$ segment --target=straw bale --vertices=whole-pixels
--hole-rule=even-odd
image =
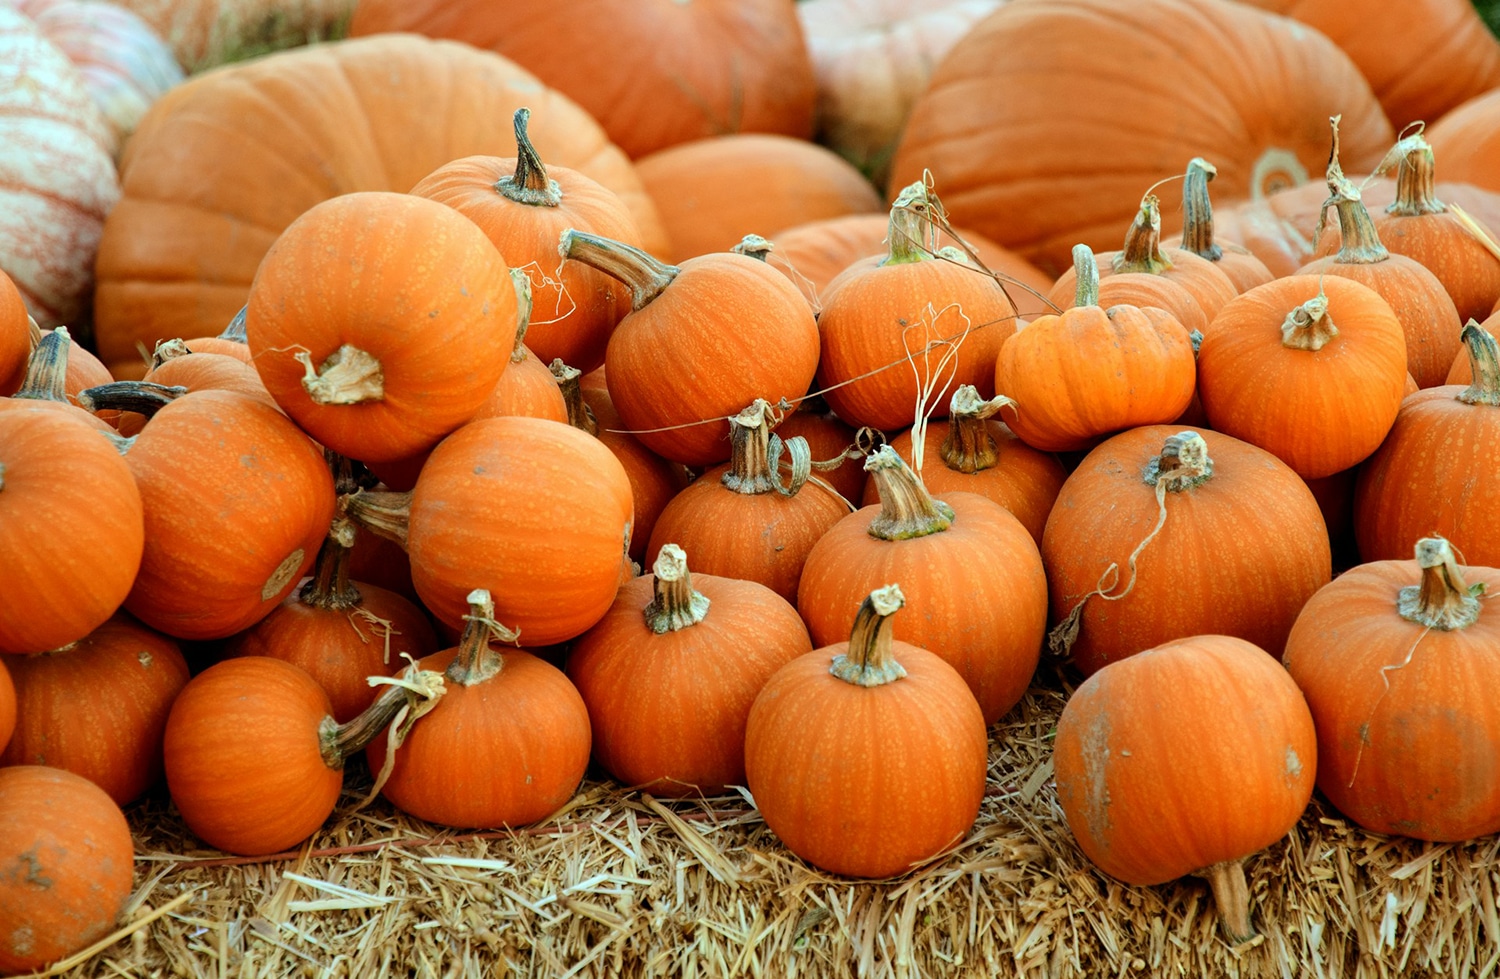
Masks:
[[[849,881],[811,868],[780,846],[744,794],[668,802],[591,777],[566,809],[543,824],[513,831],[451,832],[408,818],[378,799],[360,809],[371,779],[362,766],[351,767],[342,804],[322,831],[297,852],[266,859],[230,858],[202,847],[160,791],[128,810],[138,850],[138,886],[114,941],[54,974],[82,977],[502,977],[857,977],[861,979],[998,976],[1056,979],[1110,976],[1359,979],[1417,976],[1500,978],[1500,838],[1436,845],[1366,834],[1316,797],[1294,832],[1247,863],[1258,937],[1237,948],[1224,943],[1206,885],[1193,877],[1152,889],[1123,885],[1094,870],[1067,832],[1051,778],[1051,741],[1066,693],[1037,686],[993,729],[988,791],[969,837],[927,865],[895,880]]]

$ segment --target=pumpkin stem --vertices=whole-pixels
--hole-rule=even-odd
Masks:
[[[310,354],[305,350],[294,353],[294,358],[304,366],[302,385],[312,400],[319,405],[350,405],[383,400],[383,376],[381,362],[372,355],[350,344],[343,344],[318,367],[313,364]]]
[[[804,438],[796,436],[786,442],[770,432],[771,407],[764,399],[758,399],[729,421],[731,436],[731,461],[719,480],[726,489],[745,495],[757,495],[774,491],[788,497],[796,495],[811,475],[812,463],[810,448]],[[784,448],[791,454],[792,473],[788,485],[783,485],[779,478],[780,457]]]
[[[1160,484],[1169,492],[1178,492],[1201,485],[1213,475],[1213,462],[1208,453],[1206,442],[1198,432],[1185,431],[1168,437],[1159,456],[1149,462],[1143,474],[1143,482],[1153,486]]]
[[[147,381],[115,381],[82,390],[77,396],[79,406],[93,413],[104,410],[116,410],[140,413],[150,418],[160,409],[188,392],[188,388],[181,386],[169,386]]]
[[[896,681],[906,676],[906,669],[893,657],[891,617],[904,606],[905,599],[898,585],[892,584],[871,592],[862,602],[853,623],[847,652],[834,657],[829,672],[845,682],[869,688]]]
[[[341,496],[338,502],[339,512],[360,526],[379,536],[399,544],[404,550],[407,546],[412,492],[372,491],[364,490]]]
[[[192,353],[185,340],[181,338],[170,339],[158,341],[150,359],[149,370],[153,371],[160,367],[167,362]]]
[[[1473,379],[1471,385],[1456,396],[1458,400],[1468,404],[1500,406],[1500,354],[1495,337],[1487,331],[1475,320],[1471,318],[1462,331],[1461,338],[1468,351]]]
[[[501,671],[504,664],[503,657],[491,647],[491,640],[513,643],[519,639],[519,632],[507,628],[494,620],[494,605],[490,592],[484,589],[474,589],[466,598],[470,608],[469,614],[463,617],[465,624],[456,655],[445,672],[446,680],[464,686],[472,686],[490,679]]]
[[[1360,190],[1344,176],[1336,158],[1330,162],[1326,177],[1330,195],[1323,203],[1314,233],[1314,244],[1321,237],[1325,224],[1327,209],[1330,205],[1335,208],[1341,232],[1340,249],[1335,260],[1342,264],[1374,264],[1388,260],[1391,254],[1381,241],[1372,219],[1363,203]]]
[[[774,250],[774,244],[769,240],[759,235],[749,234],[729,250],[733,252],[765,262],[769,261],[769,256]]]
[[[1447,631],[1462,629],[1475,623],[1480,616],[1481,604],[1478,596],[1483,590],[1483,584],[1471,588],[1465,581],[1449,541],[1439,536],[1420,539],[1415,546],[1415,559],[1422,572],[1421,584],[1403,587],[1398,593],[1397,610],[1403,619],[1428,628]]]
[[[1292,349],[1311,351],[1318,351],[1338,335],[1339,331],[1328,315],[1328,299],[1321,289],[1319,293],[1287,314],[1281,329],[1283,346]]]
[[[58,326],[42,336],[30,353],[22,386],[11,397],[17,399],[61,402],[67,403],[65,382],[72,341],[67,326]]]
[[[414,662],[399,678],[371,677],[371,685],[388,684],[365,711],[340,726],[331,716],[325,716],[319,727],[320,750],[324,761],[330,769],[342,769],[347,758],[363,750],[391,724],[400,722],[402,713],[410,708],[413,715],[419,716],[444,693],[445,687],[442,674],[418,669]]]
[[[633,310],[640,310],[656,298],[675,278],[680,271],[678,267],[666,264],[640,249],[622,242],[569,228],[561,234],[558,251],[565,258],[580,261],[621,281],[631,288],[633,296]]]
[[[239,311],[234,315],[218,338],[248,345],[247,324],[247,317],[248,305],[241,307]]]
[[[1143,272],[1153,274],[1161,274],[1173,267],[1173,263],[1162,251],[1160,245],[1160,225],[1159,199],[1153,194],[1148,193],[1142,200],[1139,210],[1127,233],[1123,249],[1113,258],[1112,268],[1116,273]]]
[[[1442,213],[1448,210],[1447,205],[1437,198],[1435,191],[1435,159],[1431,146],[1419,130],[1397,142],[1388,156],[1398,156],[1395,199],[1386,209],[1387,214],[1399,216],[1414,216]]]
[[[881,446],[867,457],[863,467],[875,480],[881,503],[881,513],[871,521],[868,531],[871,537],[892,541],[920,537],[947,530],[955,518],[955,513],[949,505],[932,497],[915,473],[890,445]]]
[[[1004,407],[1016,405],[1014,400],[1002,395],[989,400],[982,399],[974,385],[961,385],[951,399],[948,431],[940,449],[941,458],[949,468],[967,474],[973,474],[995,466],[998,461],[998,444],[989,430],[988,421]]]
[[[902,190],[893,203],[888,226],[888,255],[880,264],[885,265],[907,264],[932,258],[933,249],[928,245],[934,222],[932,215],[942,207],[923,181],[916,181]]]
[[[1074,306],[1080,308],[1097,306],[1099,301],[1100,279],[1095,255],[1088,245],[1080,243],[1073,246],[1072,252],[1076,282]]]
[[[556,358],[549,364],[549,369],[556,380],[563,397],[567,412],[568,422],[571,426],[594,436],[598,435],[598,423],[593,411],[584,400],[579,379],[582,375],[581,371],[564,363],[561,358]]]
[[[530,108],[522,107],[516,110],[513,117],[514,132],[517,145],[517,161],[514,174],[500,178],[494,186],[495,190],[507,199],[517,203],[534,206],[557,207],[561,205],[563,195],[560,185],[556,181],[549,178],[544,165],[529,138],[527,127],[530,116]]]
[[[530,279],[522,269],[512,268],[509,273],[517,299],[517,325],[514,343],[510,357],[510,363],[516,364],[525,361],[529,355],[529,350],[524,344],[533,310],[533,294]]]
[[[313,570],[313,575],[301,589],[298,597],[302,604],[312,608],[328,610],[342,610],[358,607],[362,600],[362,595],[349,577],[349,566],[353,537],[344,531],[348,526],[347,521],[336,518],[321,546]]]
[[[657,635],[676,631],[698,624],[706,617],[710,604],[708,597],[693,589],[685,552],[678,544],[668,543],[663,545],[653,566],[653,599],[645,607],[643,612],[647,626]]]
[[[1240,945],[1254,938],[1256,933],[1250,919],[1251,894],[1245,877],[1242,859],[1220,862],[1200,871],[1196,875],[1205,878],[1209,884],[1218,912],[1221,932],[1231,945]]]
[[[1195,157],[1188,163],[1183,190],[1184,224],[1181,247],[1210,261],[1219,261],[1223,256],[1222,248],[1214,241],[1214,222],[1208,185],[1216,175],[1216,169],[1212,164],[1200,157]]]

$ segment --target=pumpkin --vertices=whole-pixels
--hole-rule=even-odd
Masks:
[[[6,151],[0,158],[0,185],[7,188],[7,204],[0,212],[0,265],[20,292],[30,312],[43,327],[74,322],[86,308],[94,276],[94,262],[105,219],[121,195],[113,161],[115,138],[76,69],[27,16],[0,4],[0,123],[6,131]]]
[[[544,364],[558,358],[586,373],[603,363],[605,347],[616,322],[629,310],[629,294],[622,284],[587,266],[561,261],[556,251],[559,234],[570,227],[622,240],[640,247],[643,243],[630,212],[618,196],[581,173],[564,167],[546,167],[527,134],[530,110],[523,107],[515,111],[516,156],[512,157],[472,156],[444,164],[418,182],[411,192],[447,204],[477,223],[511,265],[524,271],[530,281],[533,306],[526,342]]]
[[[4,271],[0,269],[0,397],[12,395],[20,386],[25,376],[32,345],[31,323],[24,301],[14,283]]]
[[[170,88],[184,80],[183,71],[162,38],[138,14],[117,3],[104,0],[19,0],[19,7],[79,70],[87,89],[113,131],[116,145],[122,145],[153,101]]]
[[[173,700],[187,682],[190,671],[177,642],[119,612],[86,636],[58,649],[10,658],[8,664],[14,683],[19,722],[7,748],[0,739],[0,765],[43,765],[69,770],[100,786],[120,806],[135,800],[162,779],[162,734]]]
[[[917,614],[895,625],[895,637],[933,652],[954,667],[969,686],[987,724],[993,724],[1022,698],[1035,670],[1046,625],[1046,576],[1036,544],[1020,520],[990,499],[972,493],[950,492],[935,500],[892,447],[886,444],[867,457],[864,466],[878,486],[880,503],[847,515],[822,536],[808,554],[796,602],[815,644],[826,647],[849,630],[862,598],[883,581],[899,581]]]
[[[1183,231],[1175,244],[1184,250],[1216,264],[1230,280],[1239,293],[1270,281],[1275,277],[1263,261],[1242,245],[1216,240],[1214,217],[1207,185],[1217,176],[1217,168],[1201,157],[1196,157],[1188,163],[1183,190]]]
[[[887,250],[883,258],[863,261],[846,270],[831,285],[818,323],[822,342],[816,380],[825,400],[839,417],[851,424],[895,432],[926,415],[945,416],[950,392],[963,384],[975,385],[984,395],[993,394],[995,360],[1002,345],[1016,330],[1015,308],[1001,285],[974,267],[927,249],[934,220],[943,205],[920,181],[904,189],[891,207]]]
[[[606,613],[617,592],[621,562],[631,534],[632,506],[628,477],[612,453],[596,439],[565,424],[527,417],[498,417],[471,422],[440,443],[425,463],[413,489],[407,493],[356,493],[341,502],[352,519],[403,544],[410,555],[414,587],[428,610],[446,628],[460,630],[471,605],[467,597],[477,583],[491,594],[497,617],[534,647],[556,644],[581,634]]]
[[[605,617],[571,646],[565,669],[588,707],[595,761],[620,784],[667,796],[721,793],[728,786],[745,784],[745,726],[752,703],[770,676],[792,659],[813,649],[806,628],[793,606],[758,582],[701,573],[690,574],[685,550],[672,542],[662,546],[650,573],[625,584]]]
[[[78,775],[51,767],[26,765],[0,768],[0,865],[11,869],[0,877],[0,974],[35,972],[86,947],[113,931],[132,891],[134,847],[128,823],[119,807],[97,786]]]
[[[1494,165],[1495,121],[1500,112],[1500,95],[1492,84],[1490,91],[1479,92],[1436,119],[1425,134],[1434,152],[1442,157],[1446,178],[1476,185],[1493,190],[1500,190],[1500,174]]]
[[[1165,643],[1103,667],[1072,692],[1059,718],[1053,756],[1058,798],[1070,830],[1088,858],[1113,878],[1135,885],[1156,885],[1193,873],[1210,881],[1224,939],[1236,946],[1255,937],[1243,859],[1279,841],[1294,827],[1309,803],[1322,760],[1313,715],[1297,686],[1271,655],[1250,642],[1229,636],[1197,635]]]
[[[512,274],[520,304],[517,327],[507,366],[474,415],[475,419],[510,415],[542,418],[560,422],[568,421],[567,404],[547,362],[534,352],[526,341],[531,319],[535,315],[534,294],[526,273],[513,269]]]
[[[354,36],[400,31],[456,40],[506,56],[575,101],[602,124],[610,139],[634,158],[689,140],[736,132],[773,132],[801,138],[811,137],[815,90],[812,68],[796,13],[785,0],[701,0],[643,5],[635,0],[577,0],[563,5],[544,0],[513,0],[502,9],[484,0],[362,0],[349,28]]]
[[[1227,305],[1213,321],[1198,353],[1198,394],[1212,428],[1270,451],[1305,479],[1321,478],[1354,466],[1377,449],[1393,424],[1405,390],[1407,355],[1402,324],[1383,297],[1353,278],[1307,274],[1281,278],[1250,290]]]
[[[419,660],[420,669],[443,672],[446,692],[434,707],[413,726],[392,762],[386,737],[374,740],[366,751],[372,772],[390,768],[381,792],[397,808],[420,819],[457,828],[520,826],[546,818],[573,797],[588,764],[591,742],[588,710],[578,692],[558,668],[525,650],[492,646],[492,638],[512,643],[517,636],[497,622],[490,594],[480,588],[470,593],[470,608],[459,645]]]
[[[1493,532],[1492,515],[1500,504],[1500,479],[1492,462],[1500,448],[1500,359],[1493,336],[1471,321],[1461,334],[1470,354],[1473,384],[1432,387],[1404,398],[1392,429],[1377,451],[1361,466],[1354,503],[1356,541],[1364,561],[1401,560],[1413,541],[1434,534],[1447,538],[1470,566],[1500,567],[1500,543]]]
[[[186,394],[160,409],[146,424],[125,455],[144,502],[147,547],[125,608],[153,628],[182,639],[222,639],[249,627],[274,610],[309,569],[333,518],[333,482],[319,450],[285,415],[255,399],[229,391],[204,390]]]
[[[1042,315],[1007,340],[995,365],[994,388],[1015,401],[1014,413],[1006,416],[1012,431],[1028,445],[1043,452],[1086,449],[1101,436],[1124,429],[1174,420],[1188,407],[1195,388],[1194,352],[1190,333],[1177,318],[1156,306],[1100,305],[1100,286],[1094,256],[1085,244],[1074,249],[1076,294],[1073,307],[1055,315]]]
[[[882,878],[904,873],[959,842],[973,825],[985,790],[987,743],[984,720],[965,682],[945,660],[924,649],[893,638],[893,617],[905,604],[901,587],[893,584],[872,591],[860,604],[847,640],[822,646],[791,661],[771,675],[751,706],[745,732],[746,783],[767,826],[797,856],[826,871],[851,877]]]
[[[137,385],[143,382],[181,388],[184,392],[202,390],[229,390],[249,397],[282,411],[266,388],[259,371],[247,360],[225,354],[193,351],[183,340],[175,339],[159,343],[152,357],[151,365],[140,381],[122,381],[88,388],[91,404],[109,403],[117,394],[127,396],[138,391]],[[123,436],[137,435],[145,423],[145,414],[127,411],[119,416],[116,426]]]
[[[1008,3],[977,25],[949,51],[912,109],[892,166],[893,185],[902,187],[929,169],[943,193],[953,223],[990,237],[1056,275],[1065,269],[1072,245],[1081,242],[1096,250],[1112,247],[1139,197],[1142,175],[1168,176],[1195,154],[1217,162],[1224,200],[1264,195],[1320,171],[1326,159],[1325,121],[1331,109],[1344,112],[1346,164],[1373,169],[1394,137],[1390,125],[1358,69],[1327,38],[1292,21],[1222,0],[1146,0],[1126,5],[1107,0]],[[1128,139],[1121,136],[1121,120],[1130,120]],[[1081,159],[1080,145],[1099,147]]]
[[[772,408],[763,400],[758,400],[730,420],[732,452],[730,462],[707,471],[668,502],[653,526],[645,558],[654,563],[664,544],[675,543],[694,554],[694,565],[705,574],[757,582],[767,587],[789,603],[795,602],[805,560],[819,538],[849,512],[845,500],[809,481],[811,452],[805,439],[792,438],[786,441],[771,432]],[[790,456],[791,472],[785,483],[780,468],[783,450]]]
[[[1499,624],[1480,599],[1485,589],[1500,587],[1500,569],[1459,565],[1450,541],[1430,536],[1415,543],[1415,560],[1378,560],[1350,569],[1310,598],[1289,635],[1284,657],[1286,667],[1306,696],[1318,732],[1318,787],[1343,814],[1372,832],[1436,841],[1468,841],[1500,830],[1500,781],[1493,776],[1500,749],[1500,711],[1490,695],[1500,663]]]
[[[4,750],[15,729],[17,717],[17,708],[15,687],[4,660],[0,658],[0,751]]]
[[[115,430],[106,418],[118,417],[118,412],[97,409],[79,386],[98,379],[92,370],[99,365],[90,361],[84,350],[73,343],[67,327],[58,327],[52,330],[40,331],[40,337],[27,360],[24,382],[9,398],[0,398],[0,411],[26,408],[55,411],[83,421],[90,427],[112,438]]]
[[[506,367],[505,351],[516,321],[516,296],[505,260],[475,224],[452,209],[422,197],[385,191],[338,196],[313,207],[290,225],[268,252],[252,283],[246,323],[250,351],[268,391],[301,428],[330,449],[361,461],[386,462],[426,450],[473,416]],[[305,288],[308,275],[323,283],[316,292]]]
[[[988,497],[1016,516],[1039,545],[1046,518],[1067,474],[1057,456],[1031,448],[998,419],[999,412],[1015,403],[1003,395],[984,401],[973,386],[961,386],[952,397],[947,425],[924,425],[921,463],[913,456],[914,430],[903,431],[890,440],[891,447],[919,473],[928,491],[944,498],[948,492],[971,492]],[[877,483],[866,482],[862,506],[879,502]]]
[[[0,553],[6,555],[0,574],[0,653],[33,653],[53,649],[83,638],[108,619],[128,596],[142,560],[145,536],[142,498],[130,468],[115,449],[95,428],[67,411],[19,408],[0,411]]]
[[[233,854],[256,856],[279,852],[302,843],[326,821],[339,797],[345,761],[376,737],[408,703],[419,685],[429,699],[441,695],[441,680],[417,672],[409,687],[389,686],[364,714],[341,726],[333,720],[328,696],[310,674],[286,661],[262,655],[221,660],[193,677],[174,701],[166,725],[163,744],[165,775],[172,799],[188,828],[207,844]]]
[[[743,133],[696,140],[664,148],[636,160],[636,168],[662,219],[672,249],[663,257],[675,263],[710,252],[726,250],[750,232],[773,236],[779,230],[809,221],[883,210],[880,195],[858,170],[831,150],[805,140],[775,134]]]
[[[1278,656],[1302,603],[1331,578],[1331,547],[1318,503],[1302,479],[1271,453],[1225,434],[1160,425],[1139,427],[1110,438],[1091,451],[1065,481],[1048,519],[1040,551],[1047,571],[1054,627],[1048,641],[1054,652],[1068,655],[1086,676],[1111,663],[1175,639],[1204,634],[1232,635]]]
[[[338,195],[362,191],[406,192],[440,165],[465,156],[514,152],[514,138],[501,123],[523,104],[535,113],[529,135],[548,163],[582,171],[623,197],[648,243],[661,234],[654,213],[627,159],[579,108],[518,67],[490,53],[407,35],[320,44],[254,59],[194,77],[157,100],[132,136],[120,163],[123,197],[109,215],[100,243],[94,317],[100,357],[111,367],[138,362],[137,342],[150,350],[158,339],[216,336],[246,301],[258,265],[280,233],[311,206]]]
[[[774,404],[799,398],[807,392],[818,365],[818,327],[805,300],[786,278],[761,261],[731,252],[717,252],[689,259],[680,266],[667,265],[626,244],[570,230],[561,237],[560,249],[566,257],[597,267],[626,283],[633,290],[633,309],[617,326],[606,351],[606,382],[612,400],[628,430],[661,456],[692,467],[724,462],[730,454],[727,418],[760,397]]]
[[[817,86],[816,134],[819,142],[833,148],[883,187],[907,115],[943,56],[976,23],[1003,4],[1006,0],[927,0],[916,4],[907,0],[807,0],[796,5],[813,63]]]

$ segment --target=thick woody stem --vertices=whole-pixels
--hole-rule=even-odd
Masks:
[[[1310,351],[1320,350],[1339,334],[1339,330],[1328,315],[1328,300],[1321,290],[1318,295],[1293,309],[1287,314],[1281,329],[1283,344],[1286,348]]]
[[[1072,250],[1076,284],[1074,306],[1080,308],[1097,306],[1099,301],[1100,279],[1095,255],[1088,245],[1080,243],[1075,245]]]
[[[1449,631],[1466,628],[1476,622],[1480,614],[1481,604],[1475,592],[1466,583],[1450,543],[1441,536],[1419,540],[1415,547],[1416,562],[1422,571],[1420,584],[1402,588],[1398,594],[1397,611],[1406,620],[1428,628]]]
[[[1173,267],[1171,261],[1162,253],[1160,245],[1160,233],[1161,221],[1158,198],[1153,194],[1147,194],[1142,201],[1136,217],[1127,233],[1123,250],[1113,258],[1112,268],[1116,273],[1139,272],[1161,274]]]
[[[567,228],[560,237],[559,252],[565,258],[582,262],[607,274],[626,284],[633,292],[633,309],[639,310],[656,298],[675,278],[680,271],[677,267],[664,263],[638,248],[619,241]]]
[[[881,503],[881,512],[871,522],[867,532],[873,537],[885,540],[899,540],[920,537],[946,530],[956,518],[953,509],[947,504],[932,497],[916,475],[895,450],[888,444],[880,447],[865,460],[864,468],[875,479]]]
[[[891,617],[904,606],[904,596],[896,583],[872,591],[862,603],[853,622],[847,652],[834,658],[829,672],[848,683],[869,688],[896,681],[906,676],[905,668],[893,657]]]
[[[939,451],[944,463],[951,469],[968,474],[973,474],[992,467],[998,463],[998,444],[989,429],[989,420],[1003,408],[1016,405],[1014,400],[1002,395],[989,400],[982,399],[974,385],[961,385],[950,401],[949,429]]]
[[[748,234],[738,243],[730,248],[732,252],[763,261],[768,261],[770,255],[774,250],[774,244],[769,240],[759,235],[753,234]]]
[[[1398,141],[1392,153],[1398,157],[1395,200],[1385,209],[1388,214],[1399,216],[1415,216],[1447,212],[1448,208],[1435,194],[1435,162],[1432,149],[1420,130],[1419,131]]]
[[[185,386],[169,386],[147,381],[115,381],[82,390],[76,397],[79,406],[90,412],[113,410],[135,412],[150,418],[160,409],[188,392]]]
[[[1460,335],[1468,351],[1472,374],[1472,384],[1456,396],[1458,400],[1468,404],[1479,405],[1500,406],[1500,352],[1497,348],[1496,338],[1471,318]]]
[[[565,364],[561,358],[554,358],[548,369],[556,380],[563,396],[568,418],[568,422],[571,426],[596,436],[598,432],[598,424],[593,412],[584,400],[579,379],[582,375],[581,371]]]
[[[410,507],[412,492],[363,491],[340,497],[339,506],[342,513],[361,527],[406,548],[410,517]]]
[[[653,568],[653,600],[645,606],[643,613],[648,627],[658,635],[696,625],[706,617],[710,606],[710,599],[693,589],[685,552],[678,544],[669,543],[662,546]]]
[[[934,225],[933,216],[941,206],[922,180],[909,185],[898,194],[891,209],[888,230],[888,253],[882,265],[906,264],[931,259],[933,254],[931,231]]]
[[[1239,945],[1254,938],[1256,933],[1250,919],[1251,894],[1245,877],[1242,859],[1219,863],[1198,872],[1197,876],[1205,878],[1209,884],[1218,912],[1221,932],[1230,945]]]
[[[1221,260],[1223,253],[1221,247],[1214,241],[1214,222],[1208,186],[1216,175],[1216,168],[1202,157],[1196,157],[1189,162],[1184,183],[1183,198],[1184,226],[1182,236],[1182,248],[1211,261]]]
[[[516,110],[513,119],[514,132],[517,145],[517,164],[513,174],[499,179],[495,185],[496,191],[511,201],[534,206],[558,207],[564,198],[560,186],[556,181],[549,178],[544,165],[529,139],[527,128],[530,112],[529,108],[521,107]]]
[[[514,642],[519,638],[519,634],[503,626],[494,619],[494,604],[490,592],[484,589],[475,589],[466,597],[471,611],[463,617],[465,624],[456,655],[445,672],[446,680],[464,686],[472,686],[490,679],[501,671],[504,664],[503,657],[490,646],[491,640],[496,638],[506,642]]]

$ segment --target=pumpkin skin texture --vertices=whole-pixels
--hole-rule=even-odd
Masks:
[[[1348,570],[1310,599],[1288,638],[1284,660],[1289,673],[1306,694],[1319,734],[1319,787],[1338,809],[1367,830],[1434,841],[1467,841],[1500,830],[1500,785],[1495,758],[1500,757],[1500,713],[1491,695],[1500,665],[1500,619],[1465,590],[1470,586],[1500,587],[1500,569],[1458,565],[1447,542],[1435,537],[1417,543],[1418,560],[1373,561]]]
[[[145,536],[142,497],[130,469],[114,447],[91,425],[72,414],[80,410],[63,404],[60,411],[20,406],[0,411],[0,553],[6,556],[0,567],[0,653],[31,653],[54,649],[84,637],[110,617],[126,599],[141,563]]]
[[[1202,634],[1170,642],[1108,665],[1091,676],[1073,693],[1059,718],[1054,753],[1058,798],[1071,831],[1088,858],[1108,874],[1131,885],[1154,885],[1199,872],[1211,878],[1224,934],[1235,944],[1251,937],[1247,891],[1237,907],[1213,878],[1228,863],[1245,888],[1240,860],[1278,841],[1294,827],[1310,800],[1320,762],[1314,719],[1296,684],[1272,657],[1251,643],[1232,637]]]
[[[648,243],[661,237],[657,218],[627,159],[578,107],[505,59],[456,44],[401,35],[308,46],[240,63],[192,78],[159,98],[132,136],[120,163],[123,198],[109,216],[100,246],[94,320],[101,358],[111,367],[137,361],[136,341],[151,349],[158,339],[216,336],[244,304],[258,265],[279,234],[311,206],[338,195],[362,191],[407,192],[435,168],[464,156],[514,153],[514,138],[502,122],[524,103],[535,113],[530,135],[541,155],[552,164],[582,171],[623,197]],[[237,120],[232,130],[223,127],[225,117]]]
[[[116,140],[77,70],[28,17],[0,4],[0,125],[6,149],[0,164],[0,265],[17,286],[31,313],[43,327],[74,322],[85,309],[93,277],[94,260],[106,216],[119,199],[120,189],[112,160]]]
[[[0,397],[8,397],[20,388],[25,376],[32,345],[32,339],[25,303],[14,283],[4,271],[0,269]]]
[[[189,668],[176,642],[120,613],[80,640],[62,649],[10,659],[8,665],[15,685],[19,722],[8,746],[0,738],[0,765],[34,764],[66,769],[97,784],[120,806],[135,800],[162,778],[162,734],[173,700],[189,679]]]
[[[514,0],[503,7],[479,0],[366,0],[358,5],[349,29],[353,36],[399,31],[452,39],[505,55],[580,104],[633,159],[675,144],[726,133],[769,132],[810,139],[815,96],[812,68],[796,13],[785,0],[695,0],[690,4],[667,0],[577,0],[563,5],[544,0]]]
[[[314,206],[286,229],[267,253],[252,283],[246,323],[251,354],[271,396],[307,433],[333,451],[362,461],[387,462],[425,450],[472,417],[505,369],[517,313],[517,298],[505,260],[475,224],[450,207],[418,196],[385,192],[347,194]],[[377,362],[378,390],[354,352]],[[316,290],[306,289],[309,276],[323,284]]]
[[[1375,451],[1389,432],[1405,391],[1407,356],[1403,327],[1388,303],[1370,287],[1342,276],[1309,274],[1281,278],[1237,297],[1214,319],[1198,353],[1198,393],[1210,423],[1216,430],[1267,449],[1305,479],[1321,478],[1354,466]]]
[[[883,582],[900,582],[910,605],[909,613],[893,623],[896,639],[930,650],[954,667],[969,685],[986,724],[993,724],[1021,699],[1036,669],[1046,625],[1046,575],[1033,538],[1016,517],[989,499],[972,493],[952,492],[934,501],[888,445],[868,458],[865,467],[880,484],[881,502],[845,516],[816,542],[804,566],[796,602],[815,644],[825,646],[850,629],[862,597]]]
[[[146,550],[125,607],[149,626],[181,639],[221,639],[247,628],[275,609],[311,566],[334,513],[333,481],[320,451],[289,419],[264,403],[234,392],[208,390],[186,394],[159,410],[138,436],[125,458],[141,491],[146,517]]]
[[[0,867],[9,868],[0,878],[0,974],[31,973],[84,948],[113,930],[132,889],[134,848],[128,823],[117,805],[97,785],[69,772],[42,766],[18,766],[0,769]]]
[[[1053,621],[1062,622],[1077,611],[1079,629],[1070,649],[1073,662],[1088,676],[1112,662],[1175,639],[1204,634],[1234,635],[1278,655],[1304,601],[1331,578],[1331,547],[1318,502],[1302,480],[1269,452],[1209,429],[1194,432],[1206,448],[1212,471],[1204,480],[1202,460],[1175,426],[1144,426],[1115,436],[1093,449],[1067,478],[1049,516],[1040,549],[1048,575]],[[1158,521],[1163,504],[1167,513],[1159,531],[1142,547]],[[1159,480],[1168,488],[1160,505],[1156,489]],[[1104,582],[1110,601],[1093,593]],[[1130,558],[1136,549],[1133,586]]]
[[[705,574],[689,574],[685,551],[669,543],[650,574],[626,582],[606,616],[571,646],[566,670],[589,709],[594,759],[623,786],[641,787],[657,796],[715,795],[729,785],[744,785],[745,726],[753,700],[776,669],[813,648],[806,628],[793,606],[759,583]]]
[[[11,676],[4,659],[0,659],[0,751],[4,750],[15,729],[17,718],[16,692]]]
[[[972,825],[984,793],[987,752],[986,727],[968,687],[947,662],[926,650],[891,638],[889,625],[878,626],[900,608],[901,589],[889,585],[876,615],[872,603],[863,604],[849,640],[816,649],[785,664],[768,680],[751,707],[746,729],[745,753],[747,784],[767,825],[795,855],[824,870],[850,877],[881,878],[903,873],[961,839]]]
[[[1475,95],[1434,121],[1425,133],[1435,155],[1441,157],[1445,179],[1474,184],[1492,190],[1500,190],[1500,169],[1494,164],[1497,145],[1496,120],[1500,118],[1500,94],[1492,90]]]
[[[1321,34],[1242,5],[1206,0],[1153,0],[1125,5],[1106,0],[1018,0],[985,18],[951,49],[912,110],[892,167],[893,185],[904,186],[930,168],[954,224],[982,233],[1056,275],[1066,267],[1071,247],[1081,241],[1097,251],[1113,247],[1141,192],[1142,175],[1174,174],[1188,158],[1199,154],[1219,166],[1220,193],[1225,200],[1262,195],[1321,171],[1327,157],[1326,121],[1331,111],[1343,112],[1346,164],[1372,170],[1393,140],[1393,133],[1368,84],[1347,57]],[[1078,146],[1095,138],[1109,141],[1095,164],[1080,169]],[[1114,138],[1124,117],[1133,120],[1130,140]]]

